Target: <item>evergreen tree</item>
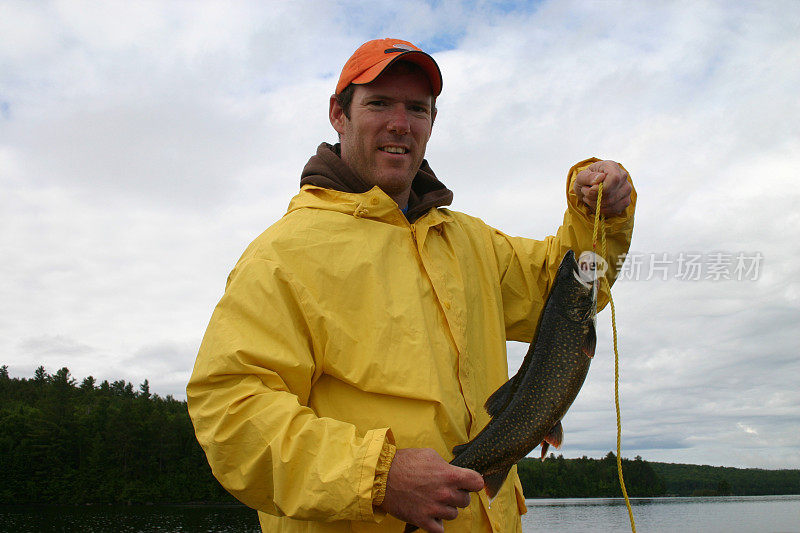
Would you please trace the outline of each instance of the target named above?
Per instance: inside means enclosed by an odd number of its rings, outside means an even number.
[[[34,379],[37,384],[43,384],[47,381],[49,377],[46,372],[44,367],[40,365],[35,371],[34,375]]]
[[[84,391],[90,391],[94,390],[96,383],[95,377],[89,376],[82,381],[80,388]]]
[[[140,383],[139,392],[140,397],[142,397],[149,400],[150,396],[149,382],[146,378],[145,380],[141,385]]]

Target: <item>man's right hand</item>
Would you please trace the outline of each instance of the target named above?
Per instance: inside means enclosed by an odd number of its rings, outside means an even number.
[[[451,465],[430,448],[408,448],[397,450],[389,470],[384,500],[380,508],[389,514],[401,520],[413,524],[430,533],[444,533],[442,520],[452,520],[456,518],[459,508],[468,507],[470,500],[470,492],[477,492],[484,487],[483,477],[475,471]]]

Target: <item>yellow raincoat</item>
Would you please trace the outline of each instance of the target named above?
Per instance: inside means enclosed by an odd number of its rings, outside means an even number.
[[[557,267],[566,250],[590,250],[593,219],[578,202],[567,179],[568,208],[558,234],[541,241],[508,236],[467,215],[442,208],[432,209],[410,225],[391,198],[377,187],[359,195],[306,185],[291,202],[287,213],[249,246],[229,276],[225,292],[213,314],[187,388],[190,415],[215,476],[237,499],[258,510],[264,532],[403,531],[403,523],[372,508],[372,492],[378,459],[385,442],[405,447],[431,447],[448,461],[453,447],[474,437],[490,419],[481,405],[508,377],[505,340],[530,341]],[[490,507],[483,491],[445,527],[451,531],[520,531],[519,515],[526,509],[515,467]],[[632,233],[635,193],[625,215],[607,220],[610,279],[616,275],[617,256],[627,251]],[[596,158],[572,167],[569,178]]]

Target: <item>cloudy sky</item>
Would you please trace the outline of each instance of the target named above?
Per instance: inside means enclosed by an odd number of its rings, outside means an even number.
[[[326,112],[340,67],[358,45],[371,38],[398,37],[416,42],[435,56],[443,72],[444,90],[426,158],[455,195],[453,208],[479,217],[510,234],[542,237],[557,229],[564,208],[563,187],[568,167],[592,155],[621,161],[633,176],[639,197],[632,254],[625,275],[614,288],[619,333],[624,455],[662,461],[774,468],[800,468],[800,189],[797,178],[800,162],[800,2],[752,2],[368,2],[0,2],[0,360],[14,377],[30,377],[39,364],[52,373],[66,365],[75,377],[150,382],[152,391],[181,399],[203,332],[229,272],[247,243],[282,215],[298,184],[300,170],[319,142],[336,140]],[[599,315],[599,350],[585,386],[565,421],[564,456],[602,456],[615,446],[610,310]],[[514,373],[527,347],[509,342],[509,365]]]

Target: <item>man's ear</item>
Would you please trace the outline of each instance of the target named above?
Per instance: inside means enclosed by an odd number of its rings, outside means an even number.
[[[329,119],[336,132],[341,135],[344,131],[345,121],[348,120],[344,113],[344,111],[336,99],[336,95],[332,95],[330,98],[329,109]]]
[[[437,110],[434,108],[431,115],[431,128],[433,125],[437,114]]]

